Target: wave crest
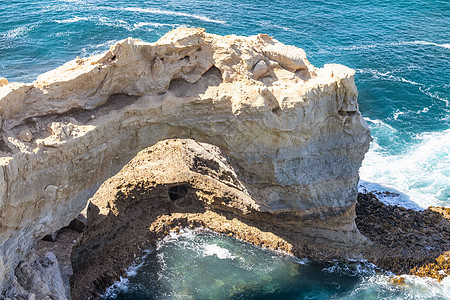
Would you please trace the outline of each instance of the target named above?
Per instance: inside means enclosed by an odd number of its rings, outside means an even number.
[[[441,44],[432,42],[417,40],[415,41],[404,41],[388,43],[384,43],[365,45],[358,45],[342,47],[337,47],[334,49],[341,50],[345,50],[349,51],[360,50],[376,48],[380,47],[393,46],[417,45],[432,46],[439,47],[447,49],[450,49],[450,43],[443,43]]]
[[[363,181],[376,183],[386,187],[393,187],[408,196],[413,202],[417,203],[420,207],[425,208],[431,205],[448,205],[447,201],[450,199],[450,128],[441,132],[432,132],[421,134],[416,137],[417,143],[409,148],[405,153],[396,155],[388,155],[385,151],[374,139],[373,143],[363,162],[360,172],[360,176]],[[383,126],[383,121],[375,120],[373,126],[382,126],[389,131],[389,125]]]
[[[20,26],[9,30],[5,33],[0,34],[0,36],[2,36],[6,39],[12,39],[25,36],[26,35],[35,27],[37,26],[35,25],[31,25],[33,26]]]
[[[224,21],[210,18],[206,16],[181,12],[166,10],[155,9],[151,8],[129,7],[121,7],[117,8],[113,7],[98,7],[105,10],[119,11],[123,11],[143,13],[166,15],[178,16],[196,19],[199,20],[206,22],[222,24],[226,24],[228,22]]]

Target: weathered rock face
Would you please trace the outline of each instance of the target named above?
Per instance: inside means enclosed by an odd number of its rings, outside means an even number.
[[[169,33],[154,44],[129,39],[119,42],[104,54],[71,61],[56,69],[40,76],[33,84],[11,83],[0,88],[0,289],[7,287],[12,281],[13,270],[37,239],[66,225],[80,212],[101,183],[114,174],[142,149],[168,138],[190,138],[217,146],[238,165],[247,183],[245,192],[252,200],[252,209],[263,212],[279,213],[296,210],[299,220],[308,221],[313,229],[315,220],[330,220],[328,229],[313,231],[326,236],[337,218],[342,226],[334,228],[336,232],[354,229],[354,207],[357,193],[358,171],[370,140],[369,130],[358,110],[354,71],[346,67],[334,64],[316,68],[309,63],[303,51],[292,46],[286,46],[265,35],[246,37],[211,35],[200,29],[180,28]]]
[[[23,261],[17,266],[15,273],[16,276],[12,285],[6,292],[6,298],[13,299],[52,299],[65,300],[67,299],[57,260],[54,254],[51,252],[46,253],[43,257],[38,256],[34,251],[31,251]]]

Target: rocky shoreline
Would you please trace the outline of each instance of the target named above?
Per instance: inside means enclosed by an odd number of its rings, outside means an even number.
[[[441,280],[450,274],[449,264],[450,234],[450,208],[440,207],[430,207],[423,211],[417,211],[403,207],[387,205],[378,200],[374,193],[359,194],[356,207],[356,223],[359,231],[373,242],[373,249],[366,252],[365,257],[381,268],[397,274],[408,274],[435,278]]]
[[[212,169],[213,163],[189,165],[191,173],[184,169],[186,157],[204,158],[196,142],[189,140],[168,140],[160,143],[141,152],[115,176],[106,181],[92,199],[84,213],[86,224],[80,227],[64,228],[57,232],[54,241],[40,241],[34,251],[43,258],[49,251],[55,254],[59,264],[60,273],[65,285],[67,298],[78,299],[96,299],[125,273],[126,268],[148,249],[169,234],[182,232],[183,228],[203,228],[248,242],[255,245],[297,256],[325,262],[334,259],[345,262],[349,258],[367,259],[381,269],[398,275],[409,274],[441,280],[450,274],[450,261],[448,251],[450,247],[450,208],[431,207],[423,212],[384,204],[373,193],[359,193],[355,208],[357,229],[368,239],[366,243],[351,249],[334,244],[327,245],[323,242],[306,236],[298,230],[298,224],[286,222],[289,216],[278,218],[270,214],[254,215],[226,205],[228,201],[220,182],[208,182],[204,174],[220,171]],[[168,180],[168,173],[177,174],[178,182]],[[392,283],[398,284],[403,282],[403,277],[392,277]],[[167,167],[167,161],[172,161],[172,167]],[[152,171],[146,167],[151,164]]]
[[[236,174],[237,166],[232,167],[230,160],[216,147],[191,140],[166,140],[142,151],[116,175],[107,180],[92,198],[86,211],[88,227],[79,240],[72,256],[74,275],[72,279],[72,296],[76,299],[85,299],[102,291],[144,250],[153,245],[171,231],[176,231],[183,227],[192,228],[207,228],[219,233],[230,235],[256,245],[300,256],[306,256],[320,260],[347,257],[350,247],[359,246],[355,243],[329,240],[320,236],[315,236],[310,232],[311,226],[307,226],[308,220],[302,221],[297,213],[288,211],[277,214],[255,211],[242,191],[242,185]],[[347,219],[341,214],[336,216],[338,225],[341,218]],[[321,220],[317,217],[316,225],[319,231]],[[330,249],[330,244],[336,247]]]
[[[244,213],[225,205],[222,187],[209,184],[207,178],[195,178],[194,173],[180,176],[178,182],[158,183],[168,177],[159,178],[158,170],[164,169],[166,176],[168,171],[165,163],[169,160],[180,167],[184,163],[176,158],[180,159],[186,155],[186,147],[193,146],[194,141],[182,140],[164,141],[141,152],[119,173],[105,182],[90,202],[87,212],[88,228],[76,238],[77,243],[71,256],[74,272],[71,278],[71,294],[73,299],[96,298],[124,274],[124,270],[130,265],[149,247],[154,247],[156,242],[172,232],[179,232],[184,228],[206,228],[222,234],[234,237],[258,246],[320,261],[335,259],[342,261],[351,258],[366,259],[382,269],[399,275],[404,274],[433,277],[439,280],[450,274],[448,258],[446,252],[450,247],[449,208],[430,208],[424,211],[419,211],[383,204],[373,193],[359,194],[356,206],[356,224],[360,232],[368,239],[366,243],[352,248],[330,244],[306,236],[298,231],[298,224],[286,222],[286,216],[278,218],[268,214],[254,216],[252,212]],[[70,239],[62,238],[62,250],[65,242],[73,243]],[[181,169],[174,167],[173,172],[180,174]],[[150,163],[153,171],[143,167]],[[53,242],[40,242],[48,246]],[[204,163],[201,167],[203,173],[206,168]],[[401,277],[392,282],[402,282]],[[62,236],[70,234],[66,229]]]
[[[358,109],[354,70],[338,64],[327,64],[322,68],[313,67],[303,50],[280,42],[264,34],[249,37],[208,35],[202,28],[177,28],[153,44],[129,38],[118,42],[104,53],[86,58],[78,58],[40,76],[32,84],[0,82],[0,290],[5,298],[22,299],[35,298],[82,299],[97,298],[146,249],[171,232],[184,228],[204,228],[235,237],[256,245],[319,261],[361,259],[368,259],[386,270],[432,276],[440,279],[448,274],[449,225],[447,209],[430,209],[420,213],[396,207],[387,207],[370,194],[357,195],[359,169],[371,139],[369,128]]]
[[[450,275],[450,258],[448,251],[439,252],[444,249],[448,249],[448,243],[439,244],[437,237],[443,237],[442,242],[449,238],[448,231],[450,225],[446,224],[447,231],[439,232],[442,227],[436,226],[432,222],[440,217],[432,216],[425,212],[412,211],[423,220],[428,223],[423,227],[425,232],[410,232],[407,236],[395,237],[397,246],[392,249],[388,247],[393,238],[378,236],[377,230],[366,228],[360,231],[376,240],[374,247],[365,254],[368,262],[372,262],[382,270],[391,272],[397,275],[416,275],[422,277],[430,277],[439,281]],[[213,212],[202,214],[178,214],[160,216],[150,229],[148,236],[152,236],[146,243],[136,244],[130,247],[130,253],[142,254],[145,247],[153,247],[156,241],[160,240],[170,233],[181,233],[183,228],[193,229],[198,228],[206,228],[218,233],[233,237],[263,247],[274,250],[281,251],[303,258],[305,257],[317,259],[314,254],[305,256],[305,253],[293,252],[291,245],[270,232],[263,232],[256,228],[240,222],[235,219],[230,219]],[[125,275],[125,270],[136,258],[130,259],[129,255],[125,258],[120,254],[117,261],[93,281],[92,287],[89,291],[91,297],[95,298],[99,296],[121,276]],[[396,213],[397,207],[392,206],[381,203],[385,210],[382,215],[378,214],[379,220],[370,224],[381,226],[389,224],[389,220],[395,220],[396,225],[406,220]],[[433,251],[428,251],[429,244],[423,242],[416,246],[412,254],[403,255],[409,245],[410,239],[427,240],[430,232],[436,232],[435,236],[430,237],[437,241],[432,245],[437,246]],[[379,200],[372,194],[358,194],[358,203],[365,202],[361,206],[357,204],[357,209],[367,205],[380,205]],[[90,280],[86,276],[86,269],[83,268],[72,282],[80,284]],[[404,282],[404,277],[392,276],[392,284],[400,284]],[[373,214],[362,212],[356,216],[360,219],[372,218]],[[80,292],[79,288],[72,286],[72,291],[76,294]],[[97,267],[90,267],[96,269],[89,271],[98,275]],[[387,234],[395,234],[395,230],[383,232]],[[380,257],[381,251],[388,251]],[[433,206],[428,210],[435,210]],[[437,223],[444,223],[442,219]],[[82,292],[87,292],[83,287]],[[104,269],[104,264],[100,264]]]

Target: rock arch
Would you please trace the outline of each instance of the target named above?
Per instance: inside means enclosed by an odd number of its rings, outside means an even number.
[[[303,50],[282,44],[266,35],[246,37],[211,35],[200,29],[180,28],[167,34],[155,43],[146,43],[130,38],[119,42],[105,53],[87,58],[77,58],[56,69],[41,75],[33,84],[11,83],[0,88],[0,290],[6,288],[12,278],[13,270],[37,239],[66,225],[78,214],[102,182],[117,172],[142,149],[168,138],[190,138],[218,146],[238,165],[247,183],[247,193],[252,197],[254,210],[276,213],[295,211],[302,220],[330,220],[329,227],[317,228],[315,234],[325,234],[331,228],[336,231],[355,231],[353,210],[357,195],[358,171],[371,139],[368,128],[358,110],[354,71],[341,65],[328,65],[317,69],[309,63]]]

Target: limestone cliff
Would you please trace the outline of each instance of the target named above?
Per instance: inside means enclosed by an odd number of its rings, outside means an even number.
[[[66,225],[83,209],[87,200],[105,180],[116,173],[141,150],[167,138],[190,138],[217,146],[239,167],[239,175],[247,182],[242,190],[252,210],[272,213],[295,212],[299,221],[305,222],[314,236],[331,236],[341,242],[361,240],[354,223],[354,207],[357,194],[358,170],[371,139],[369,130],[358,109],[353,70],[341,65],[331,64],[317,69],[309,63],[303,50],[282,44],[266,35],[244,37],[207,34],[203,29],[180,28],[167,34],[155,43],[147,43],[129,38],[119,42],[103,54],[71,61],[56,69],[41,75],[33,84],[10,83],[0,87],[0,291],[11,283],[13,271],[37,239]]]

